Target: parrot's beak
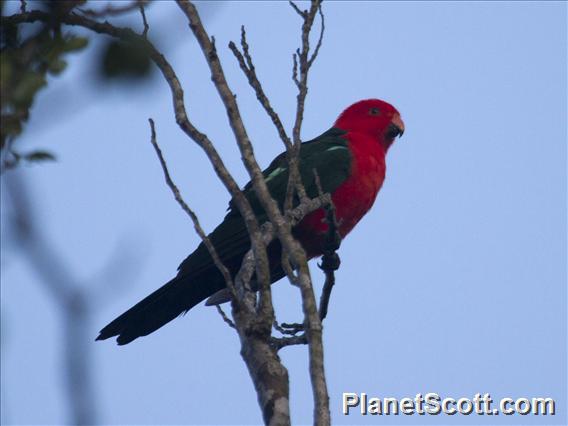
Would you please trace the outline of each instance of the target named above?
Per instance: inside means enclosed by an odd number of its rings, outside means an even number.
[[[398,113],[393,116],[393,117],[389,126],[387,130],[387,136],[393,139],[398,136],[400,136],[399,137],[403,135],[405,129],[404,124],[399,114]]]
[[[405,128],[404,123],[401,118],[399,114],[397,112],[390,123],[398,128],[399,132],[398,136],[400,137],[403,135]]]

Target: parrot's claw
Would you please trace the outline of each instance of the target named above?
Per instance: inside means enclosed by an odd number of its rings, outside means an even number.
[[[327,254],[325,254],[322,258],[322,262],[317,266],[321,269],[325,271],[335,271],[339,269],[341,262],[340,258],[338,254],[334,252],[331,253]]]

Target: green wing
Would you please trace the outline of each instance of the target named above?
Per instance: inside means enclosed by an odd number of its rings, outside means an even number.
[[[308,196],[313,198],[319,195],[314,174],[314,168],[319,176],[323,192],[331,193],[337,188],[350,176],[351,168],[351,154],[348,148],[348,141],[342,136],[346,133],[339,129],[333,128],[318,137],[302,144],[300,154],[300,174]],[[220,257],[230,270],[238,270],[242,257],[250,247],[250,241],[245,224],[233,201],[229,202],[229,211],[224,220],[209,236]],[[282,209],[287,189],[289,172],[285,152],[274,159],[267,169],[262,171],[269,190]],[[198,248],[182,262],[179,268],[179,274],[184,275],[188,274],[196,277],[207,271],[212,265],[212,261],[204,244],[200,244]],[[249,182],[242,190],[248,199],[254,212],[261,223],[267,220],[266,214]]]
[[[342,137],[346,132],[333,128],[318,137],[302,144],[300,152],[300,162],[299,166],[301,178],[308,196],[312,198],[319,194],[315,180],[314,170],[316,170],[320,180],[323,192],[333,192],[338,187],[349,177],[351,170],[351,154],[348,148],[348,141]],[[282,153],[274,159],[267,169],[262,172],[270,192],[282,209],[285,198],[288,183],[289,175],[286,153]],[[253,189],[251,181],[242,189],[249,200],[254,211],[260,221],[265,221],[266,217]],[[231,211],[229,215],[237,210],[231,200],[229,207]],[[296,205],[299,200],[295,200]]]

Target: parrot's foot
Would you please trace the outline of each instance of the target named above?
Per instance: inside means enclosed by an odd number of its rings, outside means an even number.
[[[317,266],[324,271],[335,271],[339,269],[341,262],[339,255],[335,252],[327,253],[322,256],[322,262]]]

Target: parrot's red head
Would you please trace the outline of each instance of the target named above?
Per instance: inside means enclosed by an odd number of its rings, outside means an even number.
[[[334,127],[347,131],[367,134],[379,141],[383,146],[387,150],[397,136],[401,136],[404,132],[404,124],[397,109],[388,103],[378,99],[367,99],[353,104],[343,111],[335,123]]]

